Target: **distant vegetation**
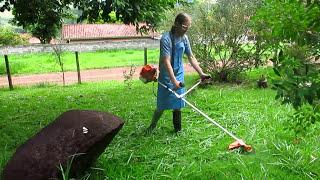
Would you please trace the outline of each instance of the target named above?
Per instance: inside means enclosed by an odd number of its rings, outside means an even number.
[[[11,28],[14,32],[20,33],[22,32],[26,32],[22,27],[18,27],[10,23],[11,19],[12,21],[13,15],[12,16],[11,12],[6,11],[4,12],[0,12],[0,27],[7,27]]]
[[[23,36],[15,31],[12,27],[0,27],[0,47],[3,46],[9,46],[20,45],[27,44],[28,42],[28,38],[27,36]]]

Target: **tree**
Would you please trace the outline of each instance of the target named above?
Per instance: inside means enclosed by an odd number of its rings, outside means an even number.
[[[1,11],[4,11],[5,9],[13,11],[14,18],[12,22],[17,25],[20,26],[29,31],[36,37],[40,39],[41,43],[48,43],[52,38],[57,36],[62,25],[62,19],[66,16],[65,9],[70,1],[46,0],[0,0],[3,4],[0,8]]]
[[[150,0],[146,1],[142,0],[129,1],[125,0],[90,0],[92,1],[84,0],[62,0],[64,1],[56,0],[0,0],[0,3],[4,1],[4,5],[0,9],[1,10],[7,9],[10,10],[13,5],[14,22],[18,25],[20,25],[29,30],[37,37],[44,43],[49,42],[52,38],[57,36],[62,24],[63,17],[67,16],[66,9],[67,11],[72,4],[75,8],[81,9],[82,13],[77,22],[86,21],[93,23],[101,20],[108,23],[111,19],[110,13],[115,11],[116,18],[126,24],[133,24],[137,26],[137,29],[148,30],[153,30],[158,24],[166,10],[172,8],[177,1],[175,0]],[[140,28],[139,23],[144,22],[146,23]]]
[[[115,12],[117,19],[121,21],[126,24],[133,24],[137,25],[141,22],[146,22],[146,23],[154,26],[160,21],[164,14],[163,14],[166,10],[174,7],[177,2],[184,4],[186,2],[183,0],[178,1],[176,0],[147,0],[149,1],[142,0],[128,1],[122,0],[112,1],[108,0],[106,1],[94,0],[90,1],[84,0],[74,0],[74,6],[78,8],[84,12],[79,19],[81,21],[86,19],[90,22],[94,22],[100,18],[101,18],[106,22],[110,21],[111,18],[110,15],[111,12]]]
[[[60,27],[62,26],[62,18],[66,16],[66,14],[64,14],[64,10],[65,4],[59,3],[58,1],[46,0],[30,0],[26,1],[24,0],[20,0],[15,2],[13,12],[14,17],[13,21],[16,25],[21,26],[25,29],[29,30],[35,37],[39,38],[41,43],[49,43],[52,38],[57,36],[59,32]]]
[[[260,1],[252,0],[242,1],[244,0],[218,0],[217,3],[208,2],[200,3],[196,6],[195,10],[191,11],[193,20],[193,24],[191,29],[189,35],[193,48],[195,54],[202,66],[204,70],[211,74],[214,79],[222,82],[231,81],[239,82],[241,77],[241,73],[257,65],[256,59],[261,57],[265,50],[261,48],[254,48],[257,46],[254,46],[255,41],[249,41],[246,39],[250,36],[251,30],[249,23],[250,17],[254,15],[256,9]]]
[[[10,4],[13,4],[14,2],[14,0],[0,0],[0,4],[2,4],[2,6],[0,6],[0,12],[4,12],[6,10],[10,11],[11,9]]]

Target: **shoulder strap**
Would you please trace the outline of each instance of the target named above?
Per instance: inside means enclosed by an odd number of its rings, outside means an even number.
[[[174,37],[171,31],[170,32],[170,37],[172,45],[171,58],[171,65],[173,69],[174,66],[174,61],[175,47]]]

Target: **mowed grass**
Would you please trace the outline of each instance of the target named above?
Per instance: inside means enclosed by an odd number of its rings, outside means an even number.
[[[79,52],[79,62],[81,70],[119,67],[135,65],[136,66],[144,64],[144,50],[142,49],[140,50],[129,49],[125,50],[111,50],[91,52]],[[57,57],[52,53],[30,53],[32,54],[9,55],[10,70],[12,74],[35,74],[55,72],[60,72],[61,69],[57,62]],[[76,57],[74,52],[65,52],[62,54],[62,58],[64,65],[65,71],[76,71]],[[148,63],[158,63],[159,49],[148,49],[147,54],[148,59]],[[5,63],[0,63],[0,75],[6,75]]]
[[[309,131],[306,136],[298,139],[289,131],[285,130],[286,118],[294,110],[288,105],[282,105],[274,99],[275,91],[271,89],[257,89],[254,82],[248,82],[242,85],[224,84],[217,84],[204,88],[197,88],[188,95],[187,99],[233,133],[244,140],[255,149],[252,153],[242,154],[237,151],[228,151],[227,146],[235,140],[210,123],[203,117],[189,107],[183,109],[182,132],[177,135],[173,133],[172,120],[172,114],[169,110],[165,112],[154,132],[145,136],[144,131],[149,124],[155,105],[156,98],[152,92],[157,88],[151,84],[144,84],[139,81],[134,81],[131,90],[122,82],[107,81],[98,83],[86,83],[81,85],[61,86],[49,86],[25,88],[19,88],[12,91],[2,89],[0,95],[0,131],[1,171],[17,147],[35,134],[65,111],[74,109],[106,111],[122,118],[126,123],[90,170],[86,172],[84,178],[97,179],[236,179],[320,179],[320,149],[319,124]],[[197,75],[187,75],[186,87],[192,86],[196,81]]]

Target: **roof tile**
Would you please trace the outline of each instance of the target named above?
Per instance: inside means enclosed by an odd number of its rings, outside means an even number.
[[[116,24],[69,24],[67,25],[63,25],[62,31],[62,35],[63,39],[84,39],[101,38],[105,38],[136,37],[146,37],[155,36],[151,33],[147,35],[142,35],[136,31],[136,27],[132,25]]]

